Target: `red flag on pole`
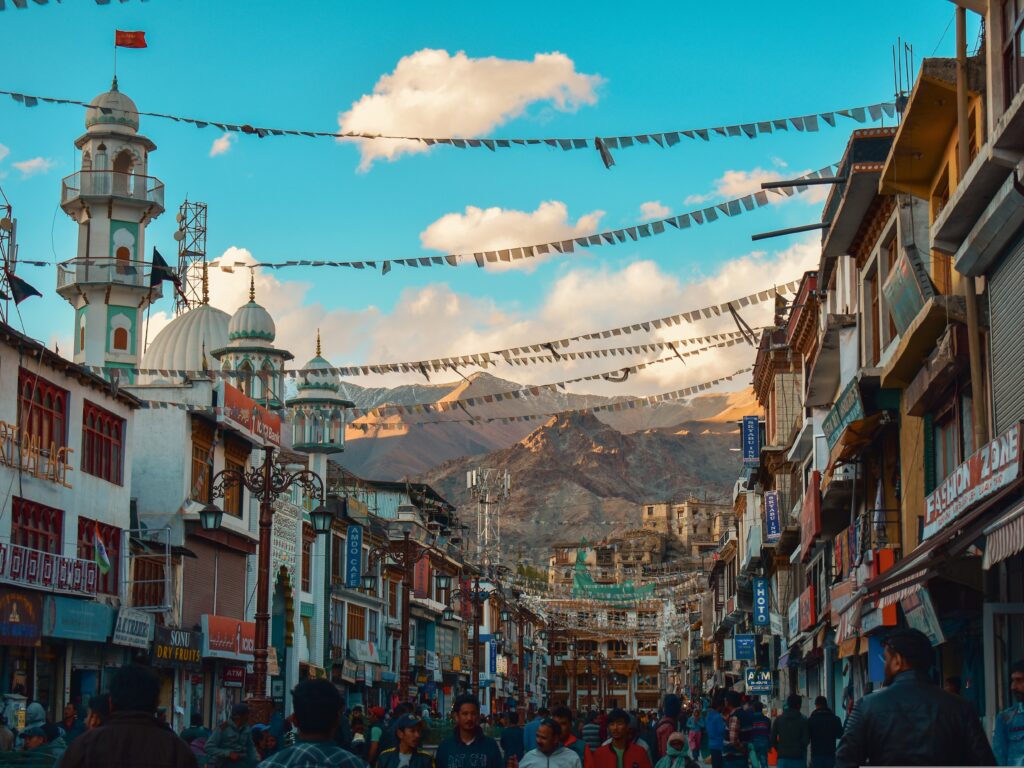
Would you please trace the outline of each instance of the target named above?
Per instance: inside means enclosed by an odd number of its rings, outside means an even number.
[[[146,48],[145,31],[129,31],[115,30],[115,46],[129,48]]]

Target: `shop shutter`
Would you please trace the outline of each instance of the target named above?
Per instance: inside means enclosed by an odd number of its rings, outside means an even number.
[[[189,627],[199,623],[201,614],[211,614],[239,618],[244,615],[246,572],[246,558],[244,554],[224,548],[198,538],[190,538],[187,545],[196,555],[196,559],[188,558],[185,565],[185,579],[182,616],[183,626]],[[218,593],[214,601],[214,584]]]
[[[220,615],[238,618],[244,617],[246,586],[246,558],[244,554],[229,550],[221,549],[219,553],[218,585],[217,594],[217,611]]]
[[[1021,329],[1024,325],[1024,238],[1014,246],[992,274],[989,283],[991,330],[992,386],[996,433],[1001,433],[1015,422],[1024,418],[1024,358],[1024,340],[1021,335]]]

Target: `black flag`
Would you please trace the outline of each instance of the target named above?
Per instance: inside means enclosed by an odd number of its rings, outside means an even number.
[[[180,277],[169,266],[154,246],[153,250],[150,283],[150,288],[155,287],[165,281],[170,281],[180,288]]]
[[[5,267],[4,271],[14,303],[18,305],[24,300],[32,296],[37,296],[42,297],[42,293],[23,279],[19,278]]]

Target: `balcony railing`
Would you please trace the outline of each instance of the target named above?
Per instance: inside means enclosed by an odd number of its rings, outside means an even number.
[[[111,196],[128,200],[133,200],[151,204],[164,209],[164,184],[154,177],[140,175],[109,170],[78,171],[62,179],[62,204],[67,204],[84,197]]]
[[[99,582],[99,570],[95,561],[61,556],[14,544],[0,544],[0,583],[12,583],[58,593],[93,596],[97,593]]]
[[[876,509],[864,511],[859,520],[859,539],[863,550],[893,549],[902,551],[900,509]]]
[[[73,284],[102,283],[112,283],[133,286],[149,287],[152,268],[150,263],[139,260],[129,260],[110,258],[76,258],[57,264],[57,290]]]

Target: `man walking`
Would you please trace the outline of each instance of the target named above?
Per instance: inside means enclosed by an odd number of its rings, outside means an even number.
[[[566,747],[562,742],[562,727],[554,719],[547,719],[540,723],[537,730],[537,748],[527,752],[518,764],[519,768],[581,768],[582,764],[580,759],[576,752]],[[514,766],[515,762],[510,758],[509,765]]]
[[[663,701],[663,715],[655,727],[655,733],[658,753],[663,756],[667,753],[668,737],[679,730],[679,719],[682,703],[680,698],[674,694],[667,694]]]
[[[402,716],[397,722],[395,730],[399,746],[382,751],[377,759],[377,768],[434,768],[434,759],[428,754],[420,750],[424,726],[424,720],[410,714]]]
[[[61,758],[61,768],[101,768],[144,765],[150,768],[196,768],[198,762],[187,744],[165,725],[157,720],[156,713],[160,691],[160,681],[149,668],[135,664],[122,667],[115,672],[110,685],[110,716],[103,726],[89,730],[75,739]]]
[[[582,764],[585,759],[587,747],[584,742],[576,738],[572,730],[573,721],[572,712],[568,707],[562,706],[554,709],[552,713],[552,720],[560,727],[560,741],[563,746],[571,750],[577,754]]]
[[[611,740],[595,750],[588,751],[589,757],[586,768],[653,768],[646,749],[631,740],[630,715],[622,709],[615,709],[608,716],[608,729]]]
[[[582,740],[589,749],[595,749],[602,744],[601,731],[601,727],[598,721],[598,714],[593,711],[588,713],[586,722],[581,730]]]
[[[778,768],[807,768],[807,749],[809,741],[809,733],[807,719],[801,712],[802,698],[799,694],[792,694],[787,697],[787,706],[783,713],[772,722],[770,741],[778,756]]]
[[[478,701],[472,694],[464,694],[456,698],[454,704],[455,732],[440,744],[436,753],[436,768],[503,768],[501,753],[497,744],[493,739],[484,735],[480,727],[480,706]]]
[[[503,753],[506,758],[515,755],[517,760],[521,760],[525,754],[524,743],[523,728],[518,725],[518,721],[514,713],[510,716],[504,716],[503,721],[503,726],[500,737],[500,745]]]
[[[993,747],[997,765],[1017,766],[1024,765],[1024,659],[1015,663],[1011,669],[1011,685],[1010,690],[1014,703],[1009,707],[998,714],[996,718],[993,740]]]
[[[770,746],[771,728],[771,720],[763,714],[764,704],[760,701],[753,701],[749,733],[750,743],[758,760],[759,768],[768,768],[768,754]]]
[[[524,749],[528,751],[537,747],[536,738],[536,733],[540,723],[549,717],[549,711],[546,707],[542,707],[536,711],[535,718],[524,725]]]
[[[705,718],[705,727],[712,768],[723,768],[723,748],[726,735],[726,722],[722,714],[725,703],[723,694],[717,694],[711,703]]]
[[[351,753],[338,746],[334,741],[333,736],[341,715],[341,697],[337,689],[330,681],[322,679],[308,679],[302,681],[292,689],[293,719],[298,731],[298,738],[295,744],[268,757],[259,764],[260,768],[364,768],[365,764]]]
[[[206,741],[206,754],[212,758],[212,765],[216,768],[254,768],[259,761],[249,723],[249,707],[241,702],[232,706],[230,719],[223,722]]]
[[[927,636],[918,630],[902,629],[893,632],[886,638],[884,651],[885,671],[884,688],[863,698],[850,713],[836,756],[836,768],[851,768],[864,765],[954,765],[965,766],[994,765],[995,757],[979,722],[972,712],[967,702],[942,690],[929,679],[928,672],[934,660],[934,651]]]
[[[830,709],[826,697],[818,696],[815,700],[815,709],[808,718],[807,724],[810,740],[811,768],[833,768],[835,763],[836,743],[843,733],[843,725],[841,721]]]
[[[725,768],[747,768],[749,752],[747,741],[749,737],[749,730],[744,729],[749,714],[741,708],[741,698],[739,693],[728,689],[725,693],[725,706],[721,711],[726,723],[726,733],[723,744],[722,753],[722,763]]]

